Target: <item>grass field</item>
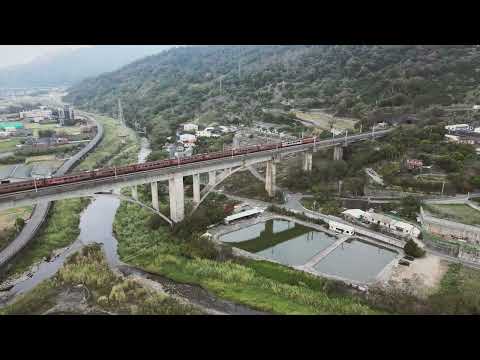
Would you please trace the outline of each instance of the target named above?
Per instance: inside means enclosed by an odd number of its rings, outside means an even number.
[[[450,264],[447,272],[442,279],[440,284],[440,288],[438,292],[431,296],[429,300],[436,309],[436,312],[446,314],[480,314],[480,271],[462,266],[461,264]]]
[[[11,209],[0,211],[0,230],[3,229],[8,228],[13,226],[17,217],[21,217],[25,220],[29,218],[33,208],[33,206],[28,206],[26,207]]]
[[[426,209],[432,212],[436,216],[447,219],[471,225],[480,225],[480,211],[476,210],[472,208],[467,205],[461,204],[437,204],[433,205],[427,205]]]
[[[26,158],[25,163],[28,164],[34,162],[50,161],[54,161],[55,159],[55,155],[42,155],[38,156],[33,156]]]
[[[333,116],[322,111],[311,111],[307,112],[296,112],[295,115],[300,119],[314,123],[315,125],[323,130],[330,130],[330,123],[332,120],[334,124],[334,128],[339,129],[346,129],[353,130],[355,124],[358,120],[350,118],[338,117]]]
[[[25,207],[0,211],[0,250],[6,247],[9,243],[15,239],[18,230],[21,229],[16,229],[15,224],[17,218],[21,218],[27,220],[30,216],[32,212],[33,206]]]
[[[118,154],[128,148],[128,157],[121,157],[121,162],[116,162],[115,166],[119,163],[129,163],[138,153],[140,141],[135,132],[129,128],[120,127],[118,121],[112,118],[101,116],[97,116],[96,119],[103,124],[105,133],[104,137],[93,153],[88,156],[75,170],[90,170],[109,165],[109,162]],[[133,147],[135,149],[129,149]]]
[[[38,131],[41,130],[54,130],[58,133],[59,132],[65,132],[65,133],[70,135],[79,134],[81,133],[81,127],[79,126],[68,126],[58,127],[56,123],[41,124],[33,123],[26,123],[24,128],[32,130],[34,136],[38,137]]]
[[[0,141],[0,153],[3,152],[8,152],[16,150],[16,145],[20,143],[20,141],[21,140],[13,138],[15,139],[1,140]]]

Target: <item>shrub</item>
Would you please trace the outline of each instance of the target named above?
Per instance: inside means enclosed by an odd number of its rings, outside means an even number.
[[[159,229],[162,224],[162,218],[157,214],[152,214],[149,219],[147,225],[151,230],[155,230]]]
[[[405,245],[404,248],[405,253],[416,258],[420,258],[424,256],[425,254],[425,250],[421,249],[417,244],[416,242],[410,239]]]
[[[23,218],[19,217],[17,217],[15,221],[15,226],[17,230],[18,231],[19,231],[23,228],[25,224],[25,220]]]

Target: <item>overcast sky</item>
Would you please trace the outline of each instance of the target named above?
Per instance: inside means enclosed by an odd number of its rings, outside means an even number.
[[[51,54],[66,49],[72,49],[88,46],[90,45],[0,45],[0,68],[7,66],[20,64],[29,62],[35,58],[38,57]]]

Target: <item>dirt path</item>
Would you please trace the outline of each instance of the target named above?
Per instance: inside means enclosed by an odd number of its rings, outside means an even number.
[[[419,296],[427,296],[437,289],[442,278],[448,268],[448,263],[438,256],[431,254],[427,254],[424,258],[416,259],[408,266],[397,265],[397,266],[393,271],[390,280],[401,286],[408,284],[412,285]]]

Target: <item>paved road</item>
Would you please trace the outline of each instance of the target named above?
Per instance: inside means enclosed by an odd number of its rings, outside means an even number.
[[[0,252],[0,268],[10,260],[33,239],[35,235],[45,220],[51,206],[51,202],[41,202],[35,206],[30,219],[26,224],[20,233],[4,250]],[[91,151],[96,147],[103,137],[104,131],[103,126],[99,123],[91,116],[86,116],[97,125],[97,134],[91,142],[68,160],[56,171],[55,175],[63,175],[67,172]],[[87,114],[79,114],[83,116]]]

